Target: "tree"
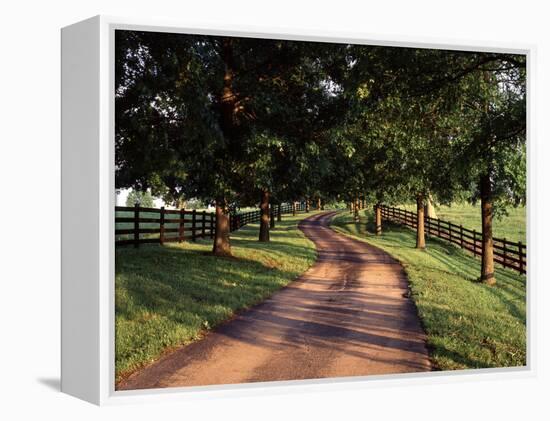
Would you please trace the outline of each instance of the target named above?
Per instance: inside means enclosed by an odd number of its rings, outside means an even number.
[[[150,208],[154,207],[154,203],[152,195],[149,191],[141,192],[143,191],[131,190],[128,195],[126,202],[126,206],[133,206],[137,204],[141,207],[146,207]]]
[[[442,181],[434,184],[430,177],[429,191],[449,201],[462,195],[464,190],[469,191],[472,202],[481,201],[482,233],[482,260],[480,281],[491,285],[495,283],[493,256],[492,221],[494,215],[504,210],[506,205],[516,205],[525,201],[525,57],[488,53],[446,53],[431,54],[433,60],[423,61],[423,76],[414,80],[414,86],[423,88],[422,94],[414,94],[414,89],[409,89],[409,95],[432,105],[437,112],[438,128],[434,134],[441,133],[448,147],[436,149],[438,158],[446,157]],[[432,165],[440,171],[442,166]],[[429,72],[439,72],[436,77]],[[431,71],[424,68],[428,63]]]
[[[321,151],[321,145],[328,140],[328,133],[338,116],[346,112],[338,105],[339,97],[333,94],[328,82],[331,64],[340,57],[339,52],[343,47],[324,48],[316,44],[264,40],[260,46],[254,44],[255,52],[251,56],[261,64],[254,65],[255,74],[242,73],[248,92],[248,109],[254,116],[251,133],[245,138],[246,154],[244,158],[246,165],[247,184],[240,186],[241,195],[240,201],[251,202],[251,197],[261,197],[261,209],[269,196],[273,205],[284,200],[290,201],[300,197],[310,196],[327,169]],[[266,241],[269,227],[267,218],[262,218],[260,225],[260,240]],[[271,48],[264,48],[267,41]]]
[[[304,174],[299,165],[302,158],[308,154],[306,145],[316,145],[316,140],[338,115],[335,103],[338,97],[331,93],[327,70],[331,65],[331,56],[345,47],[339,46],[326,48],[326,44],[304,43],[288,41],[117,31],[116,104],[117,181],[120,186],[147,188],[175,201],[185,197],[196,197],[216,204],[217,224],[213,252],[219,255],[230,255],[228,215],[231,209],[243,204],[250,205],[268,194],[282,198],[297,193],[292,181]],[[305,193],[307,184],[300,189]],[[323,53],[327,59],[319,60]]]
[[[503,213],[507,205],[515,206],[525,203],[526,194],[526,146],[525,141],[526,119],[525,88],[525,56],[504,56],[496,58],[469,75],[463,82],[464,123],[468,123],[467,135],[458,137],[455,143],[457,162],[457,177],[470,192],[470,198],[473,203],[480,201],[481,205],[482,235],[482,261],[480,281],[493,286],[496,282],[494,272],[492,226],[493,218]]]
[[[371,191],[377,201],[400,202],[415,197],[418,205],[418,215],[422,213],[428,199],[433,196],[440,202],[447,203],[469,191],[473,202],[481,198],[483,213],[483,252],[481,280],[493,279],[491,227],[494,201],[511,204],[524,202],[525,192],[524,174],[525,90],[525,57],[507,54],[454,52],[438,50],[366,48],[352,47],[354,65],[346,79],[346,90],[352,104],[349,121],[344,134],[352,141],[354,176],[348,191],[361,187]],[[423,247],[423,217],[418,217],[417,246]]]
[[[412,78],[410,74],[411,63],[429,61],[429,56],[424,50],[402,49],[387,50],[376,47],[368,49],[356,49],[355,63],[348,87],[350,100],[352,104],[349,122],[344,135],[353,141],[352,152],[353,176],[348,178],[351,182],[350,190],[370,192],[371,198],[375,203],[408,201],[412,196],[423,209],[418,209],[417,238],[417,248],[425,248],[423,210],[425,199],[435,192],[442,196],[448,188],[448,168],[444,163],[450,152],[449,142],[441,133],[444,124],[435,95],[416,97],[411,96]]]
[[[260,228],[259,235],[259,241],[264,242],[269,242],[270,217],[269,194],[269,192],[264,190],[262,193],[262,198],[260,206],[261,214]]]
[[[229,51],[232,46],[220,39],[210,37],[123,31],[117,31],[117,61],[116,132],[117,182],[124,185],[149,187],[163,195],[176,200],[185,195],[216,203],[217,225],[213,251],[219,255],[230,255],[228,212],[233,184],[231,155],[225,160],[227,145],[235,141],[239,126],[231,109],[237,107],[235,100],[231,95],[232,83],[231,77],[232,71]]]

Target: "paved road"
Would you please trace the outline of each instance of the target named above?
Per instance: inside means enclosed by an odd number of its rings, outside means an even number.
[[[379,249],[337,233],[327,227],[335,212],[328,212],[305,219],[299,227],[315,243],[318,251],[318,260],[306,273],[263,303],[244,313],[210,333],[202,340],[181,348],[134,375],[118,386],[117,390],[239,383],[414,372],[431,370],[423,332],[413,302],[407,296],[408,281],[399,263]]]

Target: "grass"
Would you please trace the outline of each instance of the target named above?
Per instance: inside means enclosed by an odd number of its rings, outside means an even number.
[[[515,208],[507,208],[508,215],[499,218],[495,218],[493,222],[493,235],[497,238],[510,240],[514,242],[521,241],[526,245],[526,208],[523,206]],[[481,233],[481,216],[480,205],[475,206],[468,203],[455,203],[450,206],[440,206],[436,207],[436,211],[438,218],[458,224],[462,224],[465,228],[474,229]],[[416,212],[416,204],[409,204],[402,206],[397,206],[405,209]]]
[[[526,365],[526,277],[507,269],[496,268],[497,286],[491,287],[474,281],[479,276],[480,260],[454,246],[437,239],[427,239],[427,249],[423,251],[415,249],[415,232],[411,229],[387,223],[383,226],[383,236],[375,236],[372,211],[361,212],[361,220],[356,224],[348,212],[340,214],[333,220],[333,229],[357,238],[381,248],[400,260],[409,277],[412,295],[428,338],[428,343],[433,363],[440,370],[521,366]]]
[[[261,243],[257,241],[258,225],[247,226],[231,235],[233,258],[216,258],[210,254],[212,240],[168,244],[164,246],[154,245],[144,245],[138,249],[127,247],[117,247],[115,265],[115,294],[116,318],[115,352],[117,381],[158,358],[172,349],[199,339],[211,328],[232,317],[236,311],[244,309],[260,302],[304,272],[316,259],[315,245],[305,238],[296,223],[312,213],[285,217],[271,231],[271,243]]]

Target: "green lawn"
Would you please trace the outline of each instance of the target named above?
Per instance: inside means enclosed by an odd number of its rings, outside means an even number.
[[[371,234],[374,228],[372,211],[361,212],[361,221],[356,224],[348,212],[339,214],[333,221],[333,229],[355,237],[381,248],[400,260],[408,275],[414,300],[427,335],[432,359],[438,369],[445,370],[498,367],[522,366],[526,364],[526,277],[510,270],[502,268],[496,268],[497,286],[491,287],[474,281],[479,275],[480,261],[462,250],[439,239],[427,239],[427,250],[423,251],[415,249],[415,231],[389,223],[384,224],[382,237]]]
[[[231,235],[234,258],[216,258],[210,254],[212,240],[168,244],[164,246],[154,245],[144,245],[137,249],[130,247],[119,247],[116,251],[115,276],[116,334],[116,376],[118,381],[137,369],[153,361],[167,351],[200,338],[205,332],[232,316],[236,310],[243,309],[260,302],[301,274],[314,262],[316,257],[315,246],[297,228],[297,222],[315,212],[294,217],[285,215],[271,232],[271,243],[258,243],[258,225],[247,226]]]
[[[526,208],[522,206],[515,208],[511,207],[507,209],[508,215],[499,218],[495,218],[493,224],[493,235],[501,239],[505,238],[510,241],[516,242],[521,241],[526,245]],[[480,205],[474,206],[468,203],[456,203],[449,206],[440,206],[436,207],[436,211],[438,218],[458,224],[462,224],[465,228],[474,229],[481,233],[481,214]],[[416,205],[410,204],[397,207],[416,212]]]

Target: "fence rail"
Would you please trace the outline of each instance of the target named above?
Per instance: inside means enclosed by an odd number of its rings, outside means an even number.
[[[215,214],[211,212],[191,210],[176,210],[161,208],[130,207],[116,206],[115,211],[115,245],[132,245],[136,247],[144,243],[160,243],[193,240],[200,238],[213,238],[215,231]]]
[[[482,237],[481,233],[450,222],[425,216],[424,221],[425,231],[428,236],[434,236],[443,239],[471,252],[477,256],[481,256],[482,252]],[[513,242],[503,239],[493,237],[493,247],[494,261],[505,267],[515,270],[523,274],[526,274],[527,264],[527,250],[526,245],[521,242]],[[380,207],[383,218],[417,229],[417,216],[416,212],[409,211],[402,209],[381,205]]]
[[[260,221],[261,217],[261,210],[256,210],[254,211],[235,213],[230,215],[230,230],[231,232],[235,231],[248,224],[252,223],[256,223]],[[293,207],[291,203],[284,203],[280,205],[280,214],[288,214],[293,212]],[[306,204],[303,202],[297,202],[295,212],[306,211]],[[279,216],[279,206],[275,205],[270,207],[270,211],[274,218]]]
[[[115,207],[115,245],[133,245],[138,248],[140,244],[153,243],[180,242],[190,240],[194,241],[199,238],[215,238],[216,217],[214,212],[187,210],[183,209],[179,210],[160,208],[149,208],[137,206],[132,207],[122,206]],[[230,232],[235,231],[248,224],[260,222],[261,212],[257,211],[234,213],[230,214]],[[270,208],[274,218],[280,214],[293,213],[292,204],[286,203],[279,206],[275,205]],[[296,203],[296,211],[302,211],[306,208],[305,203]]]

